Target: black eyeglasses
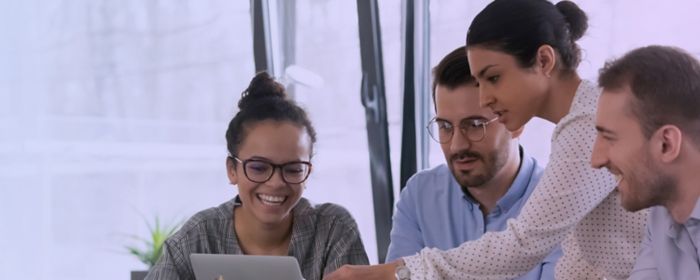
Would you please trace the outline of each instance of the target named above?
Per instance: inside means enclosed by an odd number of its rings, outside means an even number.
[[[290,162],[278,165],[261,159],[250,159],[242,160],[234,156],[228,156],[231,158],[239,162],[243,165],[244,175],[251,181],[257,183],[264,183],[271,179],[275,170],[279,168],[282,175],[283,181],[289,184],[298,184],[304,182],[309,176],[312,165],[310,162],[300,161]]]
[[[499,118],[495,117],[489,120],[479,119],[462,119],[459,124],[459,129],[463,136],[473,142],[477,142],[484,139],[486,131],[486,126]],[[429,133],[434,140],[442,144],[448,143],[452,138],[454,134],[454,125],[448,121],[432,118],[427,127]]]

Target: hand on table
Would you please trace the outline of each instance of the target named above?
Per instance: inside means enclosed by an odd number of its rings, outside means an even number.
[[[395,270],[401,261],[401,260],[390,263],[377,265],[345,265],[324,277],[325,280],[342,280],[351,279],[374,280],[395,280]]]

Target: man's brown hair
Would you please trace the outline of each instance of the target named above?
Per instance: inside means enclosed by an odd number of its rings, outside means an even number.
[[[629,88],[635,98],[629,105],[633,115],[639,119],[644,134],[648,139],[661,126],[670,124],[679,127],[684,133],[688,133],[692,138],[696,146],[700,147],[700,62],[686,51],[678,48],[666,46],[649,46],[633,50],[619,59],[608,62],[600,71],[598,84],[606,90],[614,91]]]
[[[444,86],[451,90],[464,85],[476,82],[473,76],[471,76],[470,70],[467,58],[466,48],[463,46],[454,50],[443,58],[433,69],[432,98],[434,104],[435,102],[436,89],[438,85]]]

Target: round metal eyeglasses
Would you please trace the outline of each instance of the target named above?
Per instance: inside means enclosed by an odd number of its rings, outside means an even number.
[[[230,156],[230,158],[234,159],[242,164],[245,176],[251,181],[257,183],[265,183],[271,179],[276,169],[279,169],[282,175],[283,181],[289,184],[298,184],[304,182],[310,174],[312,165],[310,162],[300,161],[289,162],[282,164],[275,164],[265,160],[259,159],[250,159],[242,160],[234,156]]]
[[[473,142],[477,142],[483,140],[485,137],[487,125],[497,120],[499,117],[495,117],[489,120],[481,119],[469,119],[471,118],[462,119],[459,124],[459,129],[463,136]],[[439,143],[444,144],[450,142],[454,134],[454,125],[448,121],[435,118],[432,118],[427,127],[429,133],[432,138]]]

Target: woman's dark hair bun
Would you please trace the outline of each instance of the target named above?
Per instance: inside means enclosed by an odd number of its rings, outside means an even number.
[[[282,84],[275,81],[268,73],[263,71],[256,74],[256,75],[251,81],[247,89],[243,92],[238,104],[239,109],[243,110],[256,101],[266,99],[286,99],[286,91]]]
[[[561,1],[556,4],[557,8],[564,17],[569,26],[570,35],[572,41],[576,41],[582,37],[586,31],[588,27],[588,19],[584,11],[579,8],[578,5],[573,2],[565,0],[566,1]]]

